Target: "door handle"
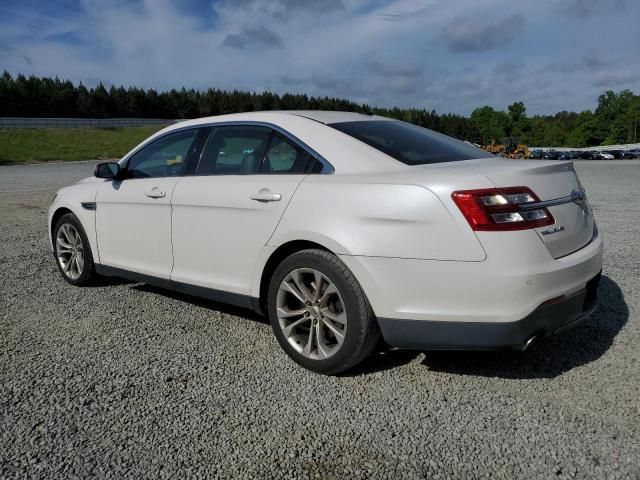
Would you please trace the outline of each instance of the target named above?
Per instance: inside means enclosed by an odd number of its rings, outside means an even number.
[[[273,193],[266,189],[261,189],[259,192],[255,193],[250,196],[251,199],[260,202],[270,202],[279,201],[282,199],[282,195],[278,193]]]
[[[160,198],[164,198],[166,196],[166,192],[162,191],[161,191],[156,187],[149,191],[145,192],[145,196],[156,199]]]

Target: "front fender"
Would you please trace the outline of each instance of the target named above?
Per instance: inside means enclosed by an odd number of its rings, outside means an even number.
[[[97,190],[101,183],[79,183],[69,187],[64,188],[58,191],[54,200],[49,208],[48,215],[48,235],[50,247],[53,252],[53,220],[58,212],[62,209],[68,210],[78,218],[84,229],[87,236],[95,263],[100,263],[100,260],[95,225],[96,215],[96,211],[82,207],[82,203],[95,203]]]

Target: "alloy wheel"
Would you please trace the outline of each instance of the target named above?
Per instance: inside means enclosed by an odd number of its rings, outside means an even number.
[[[73,280],[77,280],[82,275],[84,267],[84,249],[81,236],[76,228],[72,225],[68,223],[64,223],[59,227],[56,237],[56,253],[59,264],[64,274],[69,278]]]
[[[288,273],[281,282],[277,293],[276,307],[279,326],[288,342],[296,351],[305,357],[316,360],[321,360],[329,358],[339,351],[344,341],[347,328],[347,316],[342,296],[333,282],[325,275],[317,270],[309,268],[298,268]]]

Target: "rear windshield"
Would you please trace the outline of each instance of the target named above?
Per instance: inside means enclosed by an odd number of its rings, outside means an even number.
[[[359,121],[334,123],[330,126],[365,143],[407,165],[420,165],[482,158],[493,157],[489,153],[470,144],[430,130],[400,121],[370,120],[372,121]]]

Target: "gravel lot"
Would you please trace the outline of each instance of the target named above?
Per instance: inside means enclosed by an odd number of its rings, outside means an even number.
[[[114,281],[96,288],[75,288],[61,280],[46,240],[46,209],[56,189],[91,173],[94,163],[0,167],[0,478],[174,477],[309,478],[640,478],[640,202],[636,193],[640,182],[640,161],[576,162],[607,243],[599,312],[580,327],[540,342],[526,353],[413,352],[401,351],[378,353],[352,375],[322,378],[295,366],[279,348],[266,320],[249,312],[175,294],[141,284]]]

